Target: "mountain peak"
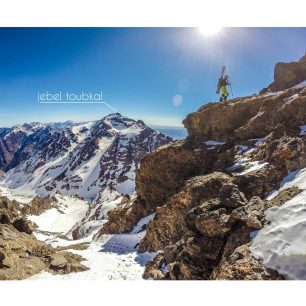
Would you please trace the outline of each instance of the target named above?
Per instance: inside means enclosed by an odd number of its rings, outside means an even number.
[[[117,130],[121,130],[126,129],[130,127],[136,123],[137,121],[134,120],[122,115],[121,114],[117,112],[118,113],[112,113],[104,117],[101,121],[102,121],[109,125],[113,128]]]

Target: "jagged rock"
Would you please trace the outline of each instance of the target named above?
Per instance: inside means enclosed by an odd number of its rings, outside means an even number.
[[[148,213],[144,204],[142,200],[137,199],[130,202],[124,204],[113,209],[108,212],[108,221],[96,235],[94,239],[96,239],[103,234],[118,234],[128,232],[130,232],[140,219],[146,216]]]
[[[49,267],[52,271],[57,273],[64,274],[68,274],[74,272],[80,272],[88,270],[89,269],[80,262],[84,260],[82,256],[75,254],[67,252],[58,252],[51,256],[51,261]]]
[[[229,215],[225,213],[227,212],[225,208],[221,208],[210,212],[206,212],[205,214],[198,215],[195,220],[195,226],[196,228],[202,235],[213,238],[214,237],[224,237],[226,233],[230,231],[231,227],[229,223],[230,219]]]
[[[273,270],[265,267],[262,263],[254,258],[250,253],[249,244],[248,244],[237,247],[227,260],[222,261],[221,265],[211,274],[211,279],[216,280],[280,280],[284,279],[280,274]]]
[[[293,198],[301,192],[301,190],[296,186],[294,186],[281,191],[275,197],[268,201],[267,200],[267,205],[271,206],[271,207],[275,206],[279,206],[278,207],[282,205],[286,202]]]
[[[244,194],[240,192],[237,185],[231,184],[226,184],[224,185],[223,185],[220,191],[220,200],[222,205],[229,208],[236,208],[244,205],[247,203],[247,199],[245,198]]]
[[[160,206],[171,196],[178,192],[181,187],[185,184],[185,180],[193,176],[203,173],[204,163],[204,158],[196,154],[193,149],[184,145],[184,141],[178,141],[162,147],[156,150],[142,159],[140,168],[136,176],[136,183],[137,193],[140,198],[144,200],[148,211],[153,211],[156,207]]]
[[[164,246],[175,243],[183,237],[189,236],[192,231],[188,226],[186,219],[186,215],[193,207],[198,206],[203,202],[217,197],[223,184],[229,183],[231,179],[228,175],[221,173],[213,173],[208,175],[195,177],[187,181],[185,187],[177,194],[169,199],[164,206],[157,208],[155,217],[147,226],[146,234],[143,240],[141,241],[139,249],[142,251],[156,251],[163,248]]]
[[[218,154],[212,150],[208,150],[206,145],[203,144],[196,148],[188,145],[183,141],[177,141],[159,148],[142,159],[141,166],[136,175],[136,185],[138,197],[136,201],[118,207],[108,213],[108,220],[98,236],[103,233],[106,234],[112,234],[126,232],[130,231],[134,225],[143,217],[151,213],[156,211],[158,207],[163,205],[171,196],[179,191],[184,185],[188,179],[198,174],[205,174],[213,169],[221,171],[233,163],[234,157],[234,148],[225,146],[222,150],[218,150]]]
[[[268,88],[263,89],[260,93],[264,93],[273,91],[277,91],[289,88],[302,82],[306,79],[306,53],[298,62],[294,62],[286,63],[281,62],[276,64],[274,70],[274,82],[269,85]]]
[[[41,271],[46,270],[50,267],[54,273],[68,273],[72,272],[83,271],[88,268],[80,263],[84,258],[78,255],[67,252],[58,253],[52,246],[38,240],[31,234],[33,230],[33,224],[25,219],[24,210],[21,204],[15,201],[11,201],[5,197],[0,197],[0,258],[0,280],[6,280],[25,279]]]
[[[0,268],[2,265],[2,263],[5,258],[5,257],[4,253],[0,250]]]
[[[274,166],[269,165],[256,171],[249,172],[243,175],[238,175],[234,177],[233,181],[245,195],[247,199],[251,199],[254,196],[258,196],[262,198],[268,196],[271,192],[279,187],[279,183],[286,173],[278,171]]]
[[[32,251],[35,247],[39,246],[43,247],[45,244],[36,240],[34,237],[24,232],[20,232],[11,225],[7,224],[0,224],[0,242],[1,250],[5,257],[2,262],[2,268],[0,268],[0,279],[23,279],[35,274],[46,268],[44,263],[42,259],[38,257],[30,255]]]
[[[33,232],[33,228],[30,222],[24,218],[19,218],[21,219],[16,219],[12,224],[18,231],[28,233],[26,234],[31,234]]]
[[[235,209],[231,212],[230,219],[233,220],[239,220],[245,222],[248,227],[258,229],[262,228],[262,225],[261,220],[263,219],[264,213],[266,206],[264,201],[263,201],[258,197],[254,196],[247,204],[241,207]]]
[[[10,224],[18,230],[18,231],[23,232],[30,234],[33,232],[33,224],[29,221],[23,216],[22,217],[21,212],[19,208],[20,206],[16,201],[12,201],[10,200],[6,197],[1,196],[0,199],[0,224]]]
[[[50,197],[41,198],[37,196],[36,196],[28,203],[24,204],[24,205],[21,209],[22,213],[28,215],[39,215],[45,211],[52,208],[56,203],[56,198],[54,197],[50,198]]]
[[[294,132],[288,130],[282,125],[278,125],[274,131],[267,136],[261,146],[259,146],[253,155],[255,159],[262,160],[267,162],[274,166],[279,172],[287,173],[306,166],[306,139],[298,137]]]
[[[218,199],[214,199],[207,201],[192,209],[187,213],[186,220],[188,224],[191,228],[205,236],[210,237],[223,237],[230,230],[231,226],[229,219],[229,215],[224,207],[221,207],[221,201]]]
[[[145,279],[162,280],[167,278],[164,272],[162,272],[163,268],[165,267],[165,263],[164,258],[162,254],[157,254],[157,256],[155,256],[154,260],[150,261],[146,267],[145,268],[143,276]]]

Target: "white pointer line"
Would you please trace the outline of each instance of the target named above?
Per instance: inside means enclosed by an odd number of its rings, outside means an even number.
[[[39,101],[40,104],[103,104],[110,108],[114,111],[118,111],[116,109],[107,103],[106,102],[96,101],[89,101],[91,102],[85,101],[44,101],[46,102]]]

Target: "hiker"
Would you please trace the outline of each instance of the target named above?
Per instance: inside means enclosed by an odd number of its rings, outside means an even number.
[[[217,94],[219,94],[221,91],[221,96],[219,101],[221,102],[226,101],[229,94],[229,92],[227,90],[227,85],[230,85],[229,79],[227,73],[219,78],[217,90]]]

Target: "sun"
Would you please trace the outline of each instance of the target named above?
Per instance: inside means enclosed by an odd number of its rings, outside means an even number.
[[[222,27],[218,27],[213,25],[207,25],[209,26],[202,27],[198,27],[199,32],[203,35],[208,36],[213,36],[217,34],[221,31]]]

